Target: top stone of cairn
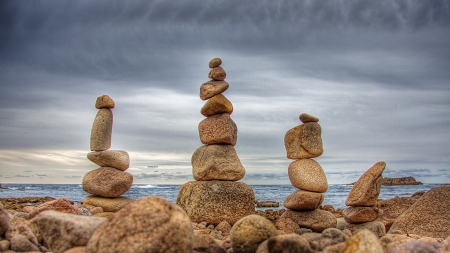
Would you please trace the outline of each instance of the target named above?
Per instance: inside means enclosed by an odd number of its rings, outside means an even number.
[[[220,58],[213,58],[209,63],[209,67],[212,68],[214,68],[219,66],[223,63],[222,62]]]
[[[299,117],[300,121],[303,123],[313,122],[317,122],[320,120],[316,117],[306,113],[302,113]]]
[[[95,106],[98,109],[105,108],[109,108],[111,109],[115,107],[115,102],[107,95],[101,95],[103,96],[98,97],[96,101]]]

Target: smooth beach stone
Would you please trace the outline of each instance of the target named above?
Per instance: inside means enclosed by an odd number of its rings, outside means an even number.
[[[303,123],[313,122],[317,122],[320,120],[316,117],[306,113],[302,113],[299,117],[300,121]]]
[[[376,220],[378,217],[379,210],[378,208],[370,207],[352,207],[345,209],[343,213],[345,221],[349,223],[357,223],[368,222]]]
[[[91,236],[100,224],[106,220],[106,218],[102,218],[62,213],[57,211],[48,210],[41,213],[33,219],[42,233],[45,241],[47,245],[52,252],[59,253],[65,252],[65,251],[77,246],[86,246]]]
[[[288,130],[284,137],[285,147],[287,154],[287,158],[291,159],[295,159],[312,158],[317,157],[323,154],[323,147],[321,135],[321,128],[319,124],[314,122],[308,122]]]
[[[121,196],[120,197],[112,198],[106,198],[98,196],[92,195],[90,196],[86,196],[83,201],[84,204],[86,204],[102,208],[104,212],[116,212],[118,211],[132,202],[134,202],[134,200],[130,198]]]
[[[207,117],[218,114],[225,113],[232,114],[233,110],[233,108],[232,104],[225,96],[221,94],[217,94],[208,100],[207,101],[201,109],[201,114]]]
[[[255,200],[254,193],[251,187],[246,184],[241,182],[225,181],[191,181],[182,185],[178,193],[176,204],[180,205],[185,210],[192,222],[200,222],[204,221],[210,224],[216,225],[223,221],[227,221],[231,225],[241,218],[254,213],[255,207]]]
[[[322,250],[331,245],[334,245],[339,243],[346,242],[349,238],[350,237],[340,230],[336,228],[326,228],[322,233],[320,238],[318,242],[319,246],[319,250]]]
[[[103,108],[98,111],[96,116],[91,130],[90,145],[90,151],[101,151],[109,149],[111,146],[111,140],[113,120],[113,115],[111,110],[107,108]]]
[[[383,237],[386,233],[384,225],[382,222],[376,220],[374,221],[367,222],[361,223],[352,223],[346,226],[346,229],[350,230],[353,233],[360,230],[365,229],[370,231],[374,234],[379,238]]]
[[[383,178],[382,179],[382,174],[386,166],[386,162],[378,162],[370,168],[359,178],[350,191],[346,200],[345,203],[348,206],[374,206],[377,202],[381,187]]]
[[[7,211],[2,208],[0,208],[0,237],[9,229],[10,225],[10,219],[11,221],[10,215]]]
[[[214,68],[220,66],[222,64],[222,60],[219,58],[213,58],[209,63],[209,67],[212,68]]]
[[[212,68],[208,75],[208,77],[216,81],[222,81],[226,78],[226,74],[225,70],[222,67],[218,66],[220,67],[216,67]]]
[[[326,176],[322,168],[315,160],[311,159],[300,159],[302,160],[297,160],[291,163],[288,168],[288,174],[291,184],[295,187],[302,190],[315,192],[322,193],[326,192],[328,188],[328,184]]]
[[[300,211],[305,210],[313,210],[319,208],[322,203],[324,199],[324,198],[323,194],[315,192],[301,190],[297,190],[291,194],[286,197],[283,204],[287,209]]]
[[[349,238],[343,247],[340,252],[345,253],[361,253],[365,252],[376,253],[383,253],[383,247],[379,241],[377,236],[367,229],[363,229],[355,234]]]
[[[27,219],[31,219],[35,217],[42,212],[49,210],[59,211],[60,212],[73,214],[78,215],[82,215],[81,211],[75,206],[66,198],[60,198],[55,200],[46,202],[40,205],[35,208],[29,213],[28,214]]]
[[[241,163],[239,158],[233,146],[229,145],[206,145],[199,148],[193,153],[191,161],[192,165],[192,173],[195,180],[200,181],[218,180],[237,181],[243,178],[245,174],[245,169]]]
[[[280,218],[276,220],[275,225],[278,231],[279,230],[285,234],[295,233],[298,229],[300,229],[299,225],[289,218]]]
[[[228,113],[223,113],[208,117],[200,122],[198,126],[199,133],[200,139],[203,144],[227,144],[235,146],[237,141],[237,134],[238,130],[236,125]]]
[[[114,168],[108,167],[101,167],[97,169],[86,173],[82,181],[82,186],[84,191],[91,194],[100,196],[105,197],[118,197],[127,191],[131,188],[133,182],[133,178],[132,174]]]
[[[256,251],[260,243],[273,236],[278,235],[278,231],[274,225],[271,221],[263,217],[258,215],[253,214],[244,217],[240,219],[235,223],[231,229],[230,234],[230,239],[233,250],[234,253],[252,253]]]
[[[98,109],[105,108],[109,108],[111,109],[115,107],[115,103],[108,95],[104,95],[99,97],[98,97],[96,101],[95,107]]]
[[[191,253],[193,244],[193,230],[189,218],[182,208],[158,196],[147,196],[127,205],[104,222],[95,230],[86,248],[86,253],[120,253],[124,252],[143,253],[150,252],[161,253],[165,252],[170,253]]]
[[[201,100],[206,100],[214,96],[222,93],[228,89],[229,85],[226,81],[216,81],[212,80],[205,83],[203,83],[200,87],[200,96]]]
[[[436,238],[447,238],[450,234],[450,185],[443,185],[431,189],[421,197],[407,210],[396,219],[390,228],[389,233],[392,231],[398,230],[405,234],[414,234]]]
[[[17,234],[10,238],[10,248],[15,252],[41,252],[38,247],[38,246],[33,243],[27,239],[27,237],[21,234]]]
[[[316,252],[311,249],[310,244],[307,239],[297,234],[293,233],[291,234],[286,234],[274,236],[270,237],[267,242],[267,247],[269,252],[279,252],[300,253],[311,253]]]
[[[315,232],[319,232],[320,233],[324,230],[328,228],[335,228],[337,224],[336,217],[330,212],[318,209],[310,211],[302,211],[286,210],[281,216],[281,218],[290,218],[302,228],[308,228]]]
[[[128,169],[130,164],[129,154],[125,151],[121,150],[107,150],[103,151],[96,151],[90,152],[87,154],[87,158],[94,163],[102,167],[111,167],[124,171]]]

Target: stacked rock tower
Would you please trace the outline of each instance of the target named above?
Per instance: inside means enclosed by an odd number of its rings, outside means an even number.
[[[85,198],[83,203],[95,206],[99,206],[103,208],[105,212],[113,212],[118,210],[133,200],[120,195],[129,190],[132,185],[133,177],[130,173],[124,171],[129,168],[130,161],[128,153],[122,150],[109,150],[111,143],[113,119],[112,109],[116,106],[114,102],[108,95],[104,95],[97,98],[95,106],[99,110],[94,120],[91,132],[90,145],[91,152],[86,155],[88,159],[101,167],[86,173],[82,181],[83,190],[93,195]]]
[[[254,212],[254,205],[255,199],[253,190],[247,184],[237,181],[243,178],[245,174],[245,169],[241,163],[234,147],[237,141],[237,126],[231,118],[233,107],[231,103],[222,93],[228,89],[229,85],[225,80],[226,72],[221,66],[222,62],[220,58],[213,58],[209,64],[211,70],[208,76],[211,80],[201,85],[200,90],[200,98],[207,101],[201,109],[201,114],[206,117],[198,126],[200,141],[204,144],[194,152],[191,160],[193,177],[197,181],[192,181],[185,184],[180,188],[177,200],[177,204],[183,207],[193,222],[205,222],[216,225],[224,220],[233,225],[239,219]]]
[[[284,205],[288,210],[281,216],[284,218],[290,218],[302,228],[309,228],[316,232],[320,232],[329,227],[335,227],[337,222],[335,217],[329,212],[318,209],[322,203],[324,199],[323,193],[327,191],[328,185],[326,176],[321,166],[316,161],[310,158],[319,157],[323,152],[323,148],[321,136],[321,127],[318,123],[319,119],[309,114],[303,113],[299,117],[302,124],[287,131],[284,140],[287,154],[287,158],[296,159],[288,166],[288,174],[291,184],[295,187],[299,189],[288,196],[284,201]]]

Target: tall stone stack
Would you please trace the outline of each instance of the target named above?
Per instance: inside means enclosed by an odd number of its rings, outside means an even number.
[[[97,98],[95,106],[99,110],[94,120],[91,132],[90,145],[91,152],[86,155],[88,159],[101,167],[85,174],[82,183],[83,190],[93,195],[85,198],[82,203],[101,207],[107,212],[115,212],[133,200],[125,197],[121,197],[122,194],[129,190],[133,182],[133,176],[129,173],[124,171],[129,168],[130,161],[128,153],[122,150],[109,150],[111,143],[113,119],[112,109],[116,106],[114,102],[108,95],[104,95]]]
[[[207,118],[200,122],[198,127],[200,140],[204,145],[198,148],[193,154],[191,159],[193,176],[196,181],[188,182],[181,187],[177,198],[177,204],[183,207],[192,221],[197,222],[205,221],[209,224],[216,225],[223,221],[233,224],[242,217],[254,213],[255,196],[252,188],[243,182],[236,182],[244,177],[245,169],[241,163],[234,147],[237,141],[237,127],[230,116],[234,110],[232,104],[222,93],[228,89],[229,85],[225,80],[226,71],[220,66],[222,62],[220,58],[213,58],[209,64],[211,70],[208,76],[211,80],[201,85],[200,90],[200,99],[207,100],[200,112]]]
[[[302,113],[299,117],[302,124],[287,131],[284,140],[287,154],[287,158],[296,159],[288,166],[288,173],[291,184],[295,187],[299,189],[285,198],[284,205],[288,210],[280,217],[291,219],[303,228],[309,228],[316,232],[322,232],[325,228],[336,227],[337,221],[335,217],[330,213],[326,211],[318,209],[322,203],[324,199],[323,193],[327,191],[328,185],[326,176],[321,166],[316,161],[310,158],[319,157],[323,152],[323,148],[321,136],[321,127],[318,123],[319,119],[306,113]]]

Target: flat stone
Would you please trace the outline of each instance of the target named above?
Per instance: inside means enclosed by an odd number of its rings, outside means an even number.
[[[96,101],[95,106],[98,109],[105,108],[109,108],[111,109],[115,107],[115,102],[107,95],[101,95],[103,96],[98,97]]]
[[[82,215],[81,211],[76,207],[66,198],[60,198],[55,200],[46,202],[40,205],[35,208],[29,213],[28,214],[27,219],[31,219],[35,217],[39,214],[44,211],[51,210],[78,215]]]
[[[295,187],[302,190],[315,192],[322,193],[326,192],[328,188],[328,184],[326,176],[322,168],[315,160],[311,159],[300,159],[302,160],[297,160],[291,163],[288,168],[288,174],[291,184]]]
[[[377,162],[362,175],[354,185],[350,191],[345,203],[348,206],[374,206],[377,202],[381,187],[382,181],[382,173],[386,166],[386,162]]]
[[[176,203],[184,209],[192,221],[197,223],[205,221],[209,224],[216,225],[225,220],[232,225],[238,220],[243,217],[254,213],[255,209],[254,205],[255,201],[254,193],[251,187],[246,184],[241,182],[225,181],[191,181],[182,185],[179,191]]]
[[[222,64],[222,60],[219,58],[213,58],[209,63],[209,67],[212,68],[214,68],[220,66]]]
[[[310,211],[300,211],[286,210],[281,216],[281,218],[290,218],[302,228],[308,228],[315,232],[319,232],[320,233],[324,230],[328,228],[335,228],[337,224],[337,220],[335,216],[330,212],[318,209]]]
[[[229,85],[226,81],[216,81],[212,80],[202,84],[200,88],[200,97],[202,100],[206,100],[214,96],[222,93],[228,89]]]
[[[212,68],[208,75],[208,77],[216,81],[223,81],[226,77],[226,73],[224,69],[221,67],[220,66]]]
[[[324,199],[324,198],[323,194],[315,192],[301,190],[297,190],[291,194],[286,197],[284,201],[284,205],[287,209],[300,211],[307,210],[313,210],[319,208],[322,203]]]
[[[316,117],[306,113],[302,113],[299,117],[300,121],[303,123],[313,122],[317,122],[320,120]]]
[[[241,163],[239,158],[233,146],[229,145],[206,145],[199,148],[193,153],[191,161],[192,165],[192,171],[194,179],[198,181],[220,180],[233,181],[237,181],[243,178],[245,174],[245,169]]]
[[[233,108],[232,104],[225,96],[221,94],[217,94],[209,99],[204,105],[201,109],[201,114],[207,117],[218,114],[225,113],[232,114],[233,110]]]
[[[374,235],[371,231],[364,229],[363,229],[349,238],[343,247],[340,252],[351,253],[360,253],[364,252],[377,253],[384,253],[383,248],[381,244],[378,240],[378,237]]]
[[[82,186],[84,191],[88,193],[104,197],[118,197],[127,191],[131,188],[133,182],[133,178],[132,174],[114,168],[108,167],[101,167],[97,169],[86,173],[82,181]]]
[[[319,124],[314,122],[308,122],[293,128],[287,131],[284,138],[285,146],[287,154],[287,158],[291,159],[295,159],[312,158],[317,157],[323,154],[323,148],[321,136],[321,128]]]
[[[378,208],[370,207],[352,207],[345,209],[343,213],[345,221],[349,223],[360,223],[373,221],[377,219],[378,217],[379,210]]]
[[[134,202],[134,200],[130,198],[121,196],[120,197],[112,198],[108,198],[92,195],[90,196],[86,196],[83,201],[83,204],[86,204],[102,208],[104,212],[116,212],[132,202]]]
[[[128,169],[130,164],[129,154],[125,151],[121,150],[106,150],[104,151],[94,151],[87,154],[87,158],[94,163],[102,167],[111,167],[124,171]]]
[[[200,139],[203,144],[228,144],[233,146],[236,145],[237,139],[237,134],[238,130],[236,125],[228,113],[223,113],[221,114],[213,115],[201,121],[198,126]]]
[[[94,232],[86,248],[86,253],[132,252],[137,253],[153,252],[182,253],[192,252],[193,240],[193,230],[189,218],[183,210],[178,206],[158,196],[148,196],[131,203],[117,212],[111,217],[101,224]]]
[[[109,149],[111,146],[111,140],[113,120],[113,115],[111,110],[107,108],[103,108],[98,111],[96,116],[91,130],[90,147],[90,151],[101,151]]]

